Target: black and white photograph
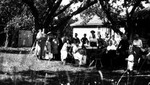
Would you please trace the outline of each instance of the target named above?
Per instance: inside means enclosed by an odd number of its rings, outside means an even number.
[[[0,85],[150,85],[150,0],[0,0]]]

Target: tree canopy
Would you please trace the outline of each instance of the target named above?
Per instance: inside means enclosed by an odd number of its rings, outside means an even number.
[[[135,18],[139,18],[134,16],[138,11],[143,9],[144,7],[145,9],[145,4],[149,3],[149,1],[147,0],[98,0],[100,1],[96,4],[90,7],[82,13],[81,12],[81,17],[86,20],[87,19],[93,15],[95,14],[100,16],[98,17],[105,19],[103,18],[107,18],[108,24],[109,22],[110,28],[111,28],[116,32],[122,34],[118,28],[123,27],[125,27],[126,32],[128,32],[130,34],[129,32],[134,29],[131,25],[133,25],[135,24],[131,21],[134,21]]]
[[[65,5],[61,5],[61,2],[64,0],[22,0],[22,2],[26,4],[29,8],[34,18],[35,26],[36,31],[38,29],[45,28],[47,32],[48,31],[53,30],[63,29],[64,27],[73,16],[79,13],[80,13],[89,7],[98,2],[96,1],[98,0],[69,0],[69,3]],[[80,3],[80,7],[79,5],[76,10],[74,10],[70,9],[71,5],[77,4],[75,3]],[[62,15],[63,13],[63,17]]]
[[[45,28],[46,32],[51,31],[55,31],[59,30],[61,33],[67,26],[68,28],[68,23],[72,23],[71,18],[76,15],[79,14],[87,23],[89,19],[90,19],[92,15],[96,14],[102,19],[106,19],[107,17],[107,20],[111,29],[112,29],[116,32],[121,34],[120,30],[118,28],[121,26],[125,27],[126,32],[130,35],[133,30],[135,30],[133,26],[136,23],[132,23],[134,14],[139,10],[143,9],[144,8],[143,3],[149,3],[149,1],[147,0],[1,0],[0,3],[0,19],[1,17],[0,23],[3,24],[13,26],[19,26],[19,28],[27,28],[32,29],[32,28],[36,30]],[[68,3],[64,4],[61,3],[64,1],[68,1]]]
[[[143,4],[141,3],[144,2],[150,2],[147,0],[99,0],[100,3],[102,8],[106,15],[111,25],[113,30],[117,32],[119,32],[118,28],[116,28],[120,25],[124,26],[126,31],[128,34],[130,36],[134,29],[133,25],[134,25],[133,21],[133,17],[134,13],[135,13],[140,10],[144,8]]]
[[[20,29],[32,29],[32,28],[37,31],[39,29],[43,29],[44,27],[46,32],[51,31],[55,31],[60,30],[58,31],[63,32],[64,28],[69,24],[67,23],[71,23],[70,20],[73,16],[78,14],[80,13],[97,2],[97,0],[68,0],[69,3],[65,4],[63,4],[61,3],[65,0],[1,0],[0,3],[0,11],[1,25],[2,23],[6,26],[5,29],[6,31],[4,32],[8,33],[7,31],[15,30]],[[75,5],[78,4],[78,6],[71,8],[74,4]],[[13,35],[16,35],[17,32],[14,32]],[[6,37],[10,36],[7,33]],[[8,39],[10,38],[5,38]]]

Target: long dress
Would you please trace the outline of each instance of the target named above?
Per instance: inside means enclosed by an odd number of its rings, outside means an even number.
[[[45,48],[46,52],[45,59],[52,59],[53,57],[51,50],[51,43],[48,39],[46,42],[46,50]]]
[[[42,33],[39,32],[36,37],[37,41],[36,42],[35,50],[35,54],[38,58],[42,59],[41,58],[45,57],[45,47],[46,39],[46,35]]]
[[[57,38],[54,38],[52,41],[52,49],[53,57],[54,59],[58,59],[59,56],[58,55],[59,51],[58,53],[59,48],[58,50],[59,42]]]
[[[67,51],[67,47],[70,45],[66,43],[64,43],[63,47],[62,45],[61,54],[61,61],[63,62],[67,57],[68,52]]]

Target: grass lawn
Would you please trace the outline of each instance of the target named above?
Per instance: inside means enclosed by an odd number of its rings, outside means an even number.
[[[57,72],[58,71],[70,71],[74,72],[86,70],[88,69],[88,70],[92,68],[79,67],[75,67],[71,65],[67,64],[69,65],[62,65],[62,62],[60,61],[55,61],[41,60],[37,59],[32,53],[30,54],[20,54],[4,53],[0,53],[1,66],[1,70],[4,72],[12,72],[15,67],[15,70],[16,72],[28,70],[32,70],[37,71],[44,70]]]
[[[92,67],[76,67],[70,64],[64,65],[63,66],[61,61],[56,61],[40,60],[36,58],[33,54],[34,53],[29,53],[30,49],[31,48],[24,48],[26,49],[20,48],[16,48],[18,49],[10,48],[8,49],[4,48],[0,48],[0,85],[101,85],[100,77],[98,71],[96,70]],[[111,72],[106,70],[102,70],[102,71],[104,78],[104,85],[114,85],[114,82],[117,82],[124,71],[113,71]],[[147,85],[149,82],[150,77],[140,77],[135,80],[137,81],[143,81],[140,83],[141,82],[136,82],[136,84],[134,85]],[[126,81],[126,78],[123,78],[120,85],[125,85]]]
[[[93,67],[76,67],[70,64],[64,65],[63,65],[61,61],[56,61],[40,60],[35,57],[32,53],[25,54],[17,53],[8,53],[0,52],[0,71],[3,73],[0,73],[0,85],[38,85],[46,85],[46,83],[50,85],[66,85],[69,81],[71,84],[72,85],[79,85],[82,83],[89,81],[89,79],[91,80],[88,76],[92,74],[86,74],[93,70]],[[99,74],[98,76],[96,72],[93,81],[99,77]],[[92,75],[94,75],[93,73]],[[98,77],[95,77],[96,76]]]

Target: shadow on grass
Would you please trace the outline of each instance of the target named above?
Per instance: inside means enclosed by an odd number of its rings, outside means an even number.
[[[63,71],[54,72],[42,70],[43,71],[36,71],[30,70],[26,71],[23,71],[15,73],[9,76],[13,76],[6,79],[0,80],[0,85],[102,85],[102,81],[97,71],[86,71],[88,72],[83,71],[79,72]],[[112,82],[108,82],[108,81],[103,85],[112,85]]]
[[[119,79],[122,74],[117,73],[113,72],[102,72],[104,76],[104,78],[103,82],[99,74],[96,70],[90,71],[82,71],[78,72],[66,71],[59,71],[55,72],[43,70],[39,71],[27,70],[29,71],[23,71],[11,74],[7,74],[9,77],[2,79],[0,79],[0,85],[116,85],[116,83]],[[150,77],[146,76],[146,77],[138,75],[133,75],[135,76],[131,76],[130,79],[129,83],[135,83],[134,85],[148,85],[148,84],[150,81]],[[125,75],[120,82],[119,85],[126,85],[127,81],[127,76]],[[128,84],[130,85],[132,84]],[[137,82],[134,82],[135,81]]]

